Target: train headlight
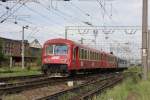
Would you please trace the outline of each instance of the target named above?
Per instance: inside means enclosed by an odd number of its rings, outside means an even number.
[[[50,63],[50,59],[46,58],[45,57],[44,62],[48,63],[49,61]]]
[[[67,63],[67,59],[61,59],[62,64],[63,63]]]

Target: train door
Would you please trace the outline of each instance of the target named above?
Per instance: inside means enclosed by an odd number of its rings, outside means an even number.
[[[75,47],[73,51],[73,59],[74,65],[73,65],[75,69],[78,69],[79,67],[79,51],[78,53],[79,49],[78,47]]]

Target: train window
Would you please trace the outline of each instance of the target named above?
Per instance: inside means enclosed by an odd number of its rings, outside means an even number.
[[[99,52],[99,60],[101,60],[101,54]]]
[[[104,54],[100,55],[102,56],[102,60],[104,60]]]
[[[93,60],[95,60],[95,55],[93,51]]]
[[[88,49],[88,59],[87,57],[88,61],[90,57],[90,51]]]
[[[91,60],[93,60],[93,52],[91,50],[90,57],[91,55]]]
[[[54,54],[59,54],[64,55],[62,54],[67,54],[68,50],[68,47],[66,45],[62,44],[57,44],[59,45],[54,45]]]
[[[96,52],[94,52],[94,60],[96,60]]]
[[[85,59],[85,50],[83,48],[83,59]]]
[[[98,52],[97,56],[98,54],[98,60],[100,60],[99,57],[100,59],[99,54]]]
[[[95,52],[93,52],[93,60],[95,60]]]
[[[92,60],[94,60],[94,52],[92,52]]]
[[[83,49],[81,49],[81,59],[83,59]]]
[[[95,54],[96,57],[96,61],[97,59],[97,53],[95,53],[96,55]]]
[[[90,50],[90,60],[92,60],[92,58],[91,55],[92,57],[92,52]]]
[[[87,59],[87,50],[85,50],[85,59]]]
[[[86,52],[87,57],[86,58],[88,61],[88,55],[89,57],[88,49]]]
[[[82,49],[80,49],[80,59],[82,59]]]
[[[96,61],[97,59],[97,53],[95,53],[96,55]]]
[[[74,48],[73,51],[73,57],[75,60],[76,56],[76,48]]]
[[[85,59],[85,50],[83,48],[83,59]]]
[[[46,54],[48,55],[53,54],[53,45],[48,45],[46,48]]]

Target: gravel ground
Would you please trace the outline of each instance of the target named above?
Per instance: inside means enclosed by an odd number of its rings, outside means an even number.
[[[15,94],[4,96],[3,95],[2,100],[32,100],[46,96],[53,94],[66,89],[70,87],[66,84],[68,83],[63,83],[65,84],[54,85],[56,86],[51,86],[40,88],[30,90],[21,92],[22,93]],[[80,82],[76,82],[75,85],[77,85],[83,83],[81,80]]]

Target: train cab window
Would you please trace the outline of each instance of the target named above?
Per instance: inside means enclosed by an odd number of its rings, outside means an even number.
[[[62,55],[67,54],[68,50],[68,46],[64,44],[55,44],[57,45],[53,44],[55,45],[48,45],[46,48],[46,54],[49,55],[54,54],[58,55]]]
[[[54,54],[57,54],[62,55],[67,54],[68,50],[68,47],[65,45],[61,44],[59,45],[54,45]]]
[[[53,54],[53,45],[48,45],[46,48],[46,54],[48,55]]]

